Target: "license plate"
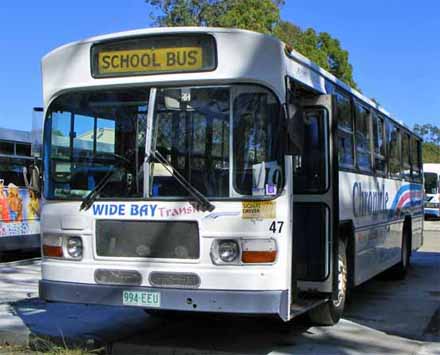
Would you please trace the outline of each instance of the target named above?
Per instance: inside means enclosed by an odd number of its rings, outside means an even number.
[[[161,302],[160,293],[156,292],[131,291],[123,291],[122,298],[123,305],[135,306],[156,307],[160,307]]]

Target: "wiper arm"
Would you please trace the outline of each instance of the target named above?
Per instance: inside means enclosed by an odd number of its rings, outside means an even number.
[[[96,199],[99,194],[105,186],[116,171],[119,171],[116,169],[111,169],[113,170],[109,170],[106,174],[99,182],[84,198],[80,206],[80,211],[85,210],[83,211],[87,211],[92,205]]]
[[[178,170],[174,168],[164,156],[158,151],[154,150],[151,155],[153,157],[166,169],[187,192],[191,194],[191,195],[200,205],[201,209],[203,212],[207,211],[212,212],[216,207],[199,191],[181,174]],[[171,170],[170,165],[172,168]]]

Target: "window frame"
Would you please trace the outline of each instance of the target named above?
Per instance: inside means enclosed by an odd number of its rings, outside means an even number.
[[[413,134],[411,134],[410,141],[411,168],[411,172],[413,181],[419,183],[423,181],[423,176],[422,172],[423,170],[422,147],[422,141],[417,137]],[[413,151],[415,147],[415,152]],[[416,161],[413,159],[416,158]]]
[[[393,179],[402,180],[402,160],[401,137],[402,129],[400,126],[390,119],[387,119],[387,147],[389,153],[388,156],[388,175],[387,173],[388,178]],[[390,126],[392,126],[396,130],[397,134],[397,141],[398,147],[396,151],[398,152],[399,156],[397,159],[393,159],[392,155],[391,142],[390,138],[393,130],[389,130]],[[398,163],[399,169],[397,174],[393,174],[391,167],[392,161]]]
[[[387,131],[386,126],[386,117],[376,111],[373,111],[372,115],[373,133],[373,150],[374,172],[379,176],[383,177],[387,176],[388,172],[388,149],[386,135]],[[383,155],[376,152],[376,135],[379,132],[375,132],[374,125],[377,121],[382,121],[382,139],[384,150]],[[384,162],[384,170],[379,170],[376,161],[378,158]]]
[[[339,164],[339,168],[347,169],[352,170],[356,169],[357,164],[356,151],[356,144],[355,123],[355,119],[352,95],[346,93],[340,90],[335,90],[333,94],[334,98],[333,102],[335,106],[334,112],[336,108],[337,103],[337,94],[347,100],[350,108],[349,112],[352,130],[350,131],[345,128],[340,126],[339,122],[338,117],[334,117],[337,126],[336,133],[337,145],[338,151],[335,153],[338,154],[339,152],[339,139],[341,135],[345,135],[351,137],[351,152],[353,164]]]
[[[356,164],[356,168],[359,172],[364,173],[374,173],[373,154],[373,147],[372,140],[373,136],[372,123],[372,109],[363,103],[359,100],[356,99],[352,102],[354,103],[354,107],[355,135],[355,142]],[[368,135],[366,139],[367,143],[369,160],[369,168],[362,167],[359,165],[358,152],[360,147],[358,147],[358,138],[357,140],[358,132],[358,123],[360,111],[357,107],[361,108],[367,112],[367,123]],[[364,152],[367,153],[367,151]]]

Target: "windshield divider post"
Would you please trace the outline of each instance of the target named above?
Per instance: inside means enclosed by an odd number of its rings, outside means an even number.
[[[144,165],[144,193],[145,197],[150,197],[150,157],[155,148],[152,143],[153,135],[153,122],[154,118],[155,104],[157,92],[157,88],[151,88],[149,97],[147,117],[146,128],[145,154]]]

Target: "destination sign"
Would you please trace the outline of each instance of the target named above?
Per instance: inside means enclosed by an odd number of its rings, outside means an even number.
[[[106,51],[98,53],[98,70],[100,74],[115,73],[160,72],[171,71],[175,72],[184,71],[192,71],[201,69],[203,65],[202,54],[202,49],[195,47],[187,47],[185,48],[166,48],[153,50],[149,49],[139,50],[115,51]]]
[[[94,77],[108,77],[121,76],[144,75],[167,73],[191,72],[211,70],[215,68],[215,48],[212,37],[202,36],[195,36],[179,38],[177,37],[154,37],[144,38],[137,40],[127,40],[115,42],[107,44],[98,44],[92,47],[92,73]]]

